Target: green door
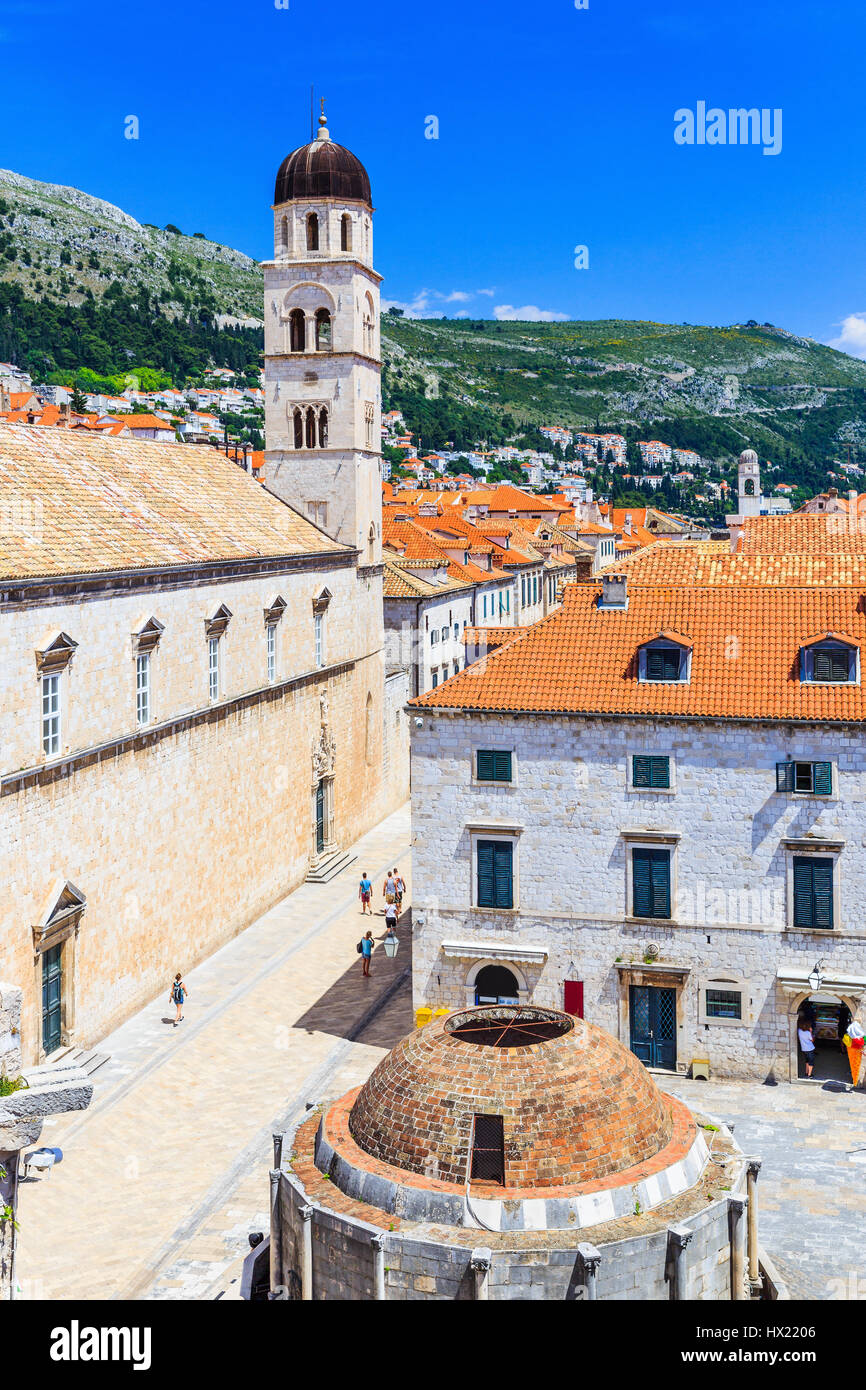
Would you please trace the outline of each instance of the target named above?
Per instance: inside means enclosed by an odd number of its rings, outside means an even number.
[[[677,1056],[676,1033],[676,993],[674,989],[631,985],[630,990],[630,1039],[631,1051],[646,1065],[675,1071]]]
[[[62,946],[58,945],[42,954],[42,1039],[44,1052],[49,1055],[61,1045],[61,1035],[62,966],[61,961]]]
[[[319,781],[316,792],[316,845],[317,853],[321,854],[324,849],[325,841],[324,818],[324,805],[325,801],[324,792],[324,781]]]

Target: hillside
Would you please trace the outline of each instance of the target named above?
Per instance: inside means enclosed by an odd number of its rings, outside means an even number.
[[[426,424],[421,434],[432,448],[441,444],[437,415],[481,414],[492,442],[511,428],[556,423],[587,428],[617,428],[634,437],[656,434],[670,444],[694,448],[710,457],[732,456],[750,443],[767,457],[803,459],[826,464],[845,455],[844,442],[866,449],[866,364],[830,348],[772,326],[753,324],[719,328],[620,321],[543,323],[405,319],[388,313],[383,319],[386,396],[391,406],[404,410],[410,429]]]
[[[482,438],[493,444],[546,423],[619,429],[631,439],[652,437],[728,462],[748,443],[811,486],[850,450],[854,459],[866,458],[866,363],[766,323],[718,327],[618,321],[547,323],[408,319],[386,312],[382,322],[384,408],[400,408],[425,447],[469,447]],[[82,192],[0,170],[0,359],[18,361],[38,380],[70,380],[83,368],[106,377],[150,367],[164,373],[178,385],[215,364],[251,375],[261,363],[262,272],[253,259],[197,235],[141,224],[120,209]]]

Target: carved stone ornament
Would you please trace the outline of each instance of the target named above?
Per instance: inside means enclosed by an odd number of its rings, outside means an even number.
[[[313,741],[312,750],[312,783],[314,788],[322,778],[333,777],[335,772],[336,752],[336,741],[334,737],[324,726],[320,738]]]

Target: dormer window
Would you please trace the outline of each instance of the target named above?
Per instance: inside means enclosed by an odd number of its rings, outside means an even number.
[[[643,682],[664,683],[686,683],[690,677],[691,653],[691,643],[686,639],[678,640],[662,635],[657,639],[641,647],[639,653],[639,680]]]
[[[859,683],[860,678],[859,663],[859,648],[845,639],[834,634],[829,634],[825,637],[805,643],[801,650],[801,679],[804,683],[827,684]]]

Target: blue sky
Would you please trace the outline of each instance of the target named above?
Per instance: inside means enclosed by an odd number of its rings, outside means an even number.
[[[286,10],[267,0],[152,0],[144,7],[98,0],[0,0],[0,167],[81,188],[118,204],[141,220],[198,230],[258,257],[268,256],[274,172],[287,151],[309,138],[309,84],[326,97],[330,134],[358,154],[370,170],[376,208],[376,258],[386,298],[423,313],[620,318],[718,324],[756,318],[866,354],[866,181],[863,176],[866,14],[861,0],[725,0],[591,0],[579,11],[572,0],[413,0],[371,0],[365,8],[340,0],[290,0]],[[702,102],[709,108],[782,109],[782,151],[767,156],[760,145],[677,145],[674,114]],[[140,140],[124,139],[124,117],[140,118]],[[589,269],[574,268],[575,246],[588,247]],[[424,138],[428,116],[438,117],[439,139]]]

